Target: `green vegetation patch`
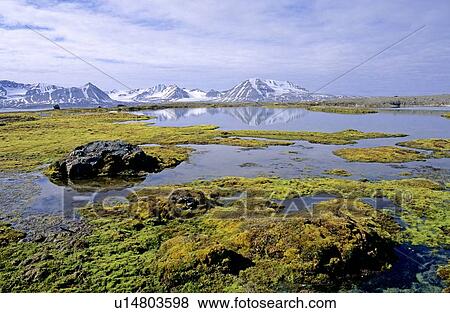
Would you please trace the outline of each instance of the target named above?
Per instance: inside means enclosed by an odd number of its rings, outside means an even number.
[[[404,241],[438,247],[450,246],[449,230],[448,193],[439,184],[423,179],[409,179],[393,181],[367,182],[325,178],[306,179],[244,178],[231,177],[212,181],[198,181],[187,185],[149,187],[130,197],[131,205],[121,204],[109,207],[89,206],[81,211],[91,231],[82,237],[79,233],[68,233],[65,239],[36,242],[19,242],[12,240],[0,249],[0,291],[125,292],[265,292],[332,291],[349,289],[363,277],[389,268],[394,261],[393,248],[396,243]],[[283,206],[274,200],[323,193],[334,194],[338,198],[317,204],[312,212],[285,215]],[[387,197],[404,209],[398,213],[408,226],[403,232],[390,216],[392,212],[377,210],[357,199],[377,195]],[[247,198],[236,196],[245,191]]]
[[[115,140],[119,139],[134,144],[158,144],[166,147],[152,150],[167,159],[168,164],[181,157],[180,150],[174,145],[187,144],[221,144],[254,148],[275,145],[291,145],[293,140],[306,140],[312,142],[331,144],[347,144],[359,139],[402,136],[398,134],[365,133],[354,130],[350,130],[334,133],[264,131],[235,131],[231,132],[223,131],[212,125],[203,125],[184,127],[161,127],[147,124],[149,117],[136,115],[120,111],[109,111],[105,109],[75,109],[71,110],[56,110],[43,113],[33,112],[0,114],[0,119],[5,120],[0,133],[0,171],[28,171],[44,164],[51,163],[61,158],[78,146],[99,140]],[[248,136],[266,139],[238,138]],[[133,121],[133,123],[120,123],[126,121]],[[188,156],[183,151],[182,156]]]
[[[32,170],[39,166],[58,160],[78,146],[97,140],[115,140],[120,139],[133,144],[146,144],[150,143],[164,145],[165,149],[152,149],[157,153],[168,158],[167,162],[180,157],[180,150],[174,145],[183,144],[222,144],[249,147],[266,147],[270,145],[291,144],[287,142],[275,141],[246,140],[221,136],[221,132],[214,126],[207,125],[187,127],[163,127],[151,126],[143,122],[150,118],[122,112],[109,111],[102,109],[95,110],[61,110],[48,112],[45,116],[38,113],[17,113],[18,120],[2,126],[0,137],[1,142],[0,149],[0,170],[5,171],[9,170],[20,171]],[[139,123],[119,123],[132,120]],[[8,120],[14,115],[9,114]]]
[[[10,224],[0,222],[0,247],[2,247],[6,246],[10,243],[17,242],[22,239],[25,238],[25,234],[23,232],[13,229]]]
[[[378,111],[373,109],[363,108],[353,107],[349,107],[327,106],[309,106],[305,108],[309,111],[324,112],[328,113],[347,114],[369,114],[378,113]]]
[[[171,145],[173,146],[146,146],[142,147],[142,148],[146,154],[154,156],[158,158],[161,162],[163,168],[173,167],[188,159],[190,154],[194,150],[188,147],[183,147],[177,146]]]
[[[439,267],[438,272],[437,272],[439,277],[444,281],[447,287],[444,290],[444,292],[450,292],[450,261],[449,264]]]
[[[450,113],[446,113],[441,115],[443,116],[441,117],[448,118],[450,119]]]
[[[334,154],[351,162],[364,162],[387,163],[399,163],[415,161],[420,161],[424,160],[428,157],[424,154],[414,150],[406,149],[390,146],[379,146],[381,147],[359,148],[349,148],[339,149],[333,152]]]
[[[331,169],[329,170],[325,170],[323,173],[325,174],[339,176],[351,176],[352,174],[346,170],[344,169]]]
[[[240,130],[223,132],[223,134],[228,136],[262,138],[266,139],[285,140],[303,140],[312,143],[329,144],[342,145],[355,143],[357,140],[368,139],[398,137],[404,137],[404,134],[395,134],[375,132],[362,132],[357,130],[349,129],[342,131],[329,133],[321,132],[299,131],[287,131],[265,130]]]
[[[432,138],[434,139],[418,139],[410,141],[401,142],[396,145],[412,148],[425,150],[429,150],[433,151],[431,156],[435,158],[446,158],[450,157],[450,139]]]

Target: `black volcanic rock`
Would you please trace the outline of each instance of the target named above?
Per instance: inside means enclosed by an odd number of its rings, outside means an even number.
[[[99,177],[138,176],[149,172],[153,172],[159,169],[160,165],[159,159],[155,157],[147,155],[142,149],[137,146],[126,143],[122,141],[95,141],[76,148],[65,158],[52,164],[47,172],[48,176],[53,179],[64,180],[68,179],[72,180],[89,179]]]

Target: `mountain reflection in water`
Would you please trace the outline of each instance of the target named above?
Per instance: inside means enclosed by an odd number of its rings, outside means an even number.
[[[185,119],[195,117],[208,115],[212,117],[223,114],[230,116],[239,121],[250,126],[270,125],[289,122],[303,117],[308,113],[306,110],[297,108],[293,109],[277,109],[258,107],[242,107],[238,108],[200,108],[186,109],[182,108],[176,109],[167,109],[151,111],[151,115],[156,116],[159,121],[165,121]]]

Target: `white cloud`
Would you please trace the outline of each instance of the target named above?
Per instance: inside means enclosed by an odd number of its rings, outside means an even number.
[[[173,82],[190,87],[213,88],[226,88],[243,79],[256,76],[279,79],[290,79],[312,90],[423,24],[428,25],[425,30],[367,64],[324,91],[349,94],[394,93],[428,93],[448,91],[450,41],[445,32],[450,23],[448,17],[449,5],[444,1],[434,1],[433,6],[421,1],[298,1],[292,0],[268,1],[219,1],[211,0],[197,1],[165,0],[131,1],[108,0],[90,1],[40,1],[2,0],[0,15],[0,66],[5,79],[55,82],[66,85],[80,85],[90,80],[104,88],[117,88],[116,83],[29,30],[19,26],[30,25],[42,28],[38,31],[53,39],[70,51],[95,64],[131,87],[144,87],[159,82]],[[421,86],[419,91],[413,90],[411,81],[426,79],[430,84]]]

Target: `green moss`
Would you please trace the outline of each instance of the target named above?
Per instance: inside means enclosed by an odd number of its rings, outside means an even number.
[[[152,187],[141,190],[131,198],[131,207],[122,205],[106,208],[91,206],[81,210],[91,232],[86,236],[72,234],[64,240],[37,243],[13,241],[0,249],[0,291],[127,292],[216,292],[333,291],[345,289],[366,274],[376,272],[390,267],[394,243],[404,241],[436,247],[450,246],[449,230],[448,193],[439,184],[423,179],[371,182],[321,178],[312,179],[240,178],[231,177],[212,181],[198,181],[187,185]],[[331,193],[337,195],[337,199],[317,204],[311,214],[307,212],[285,216],[281,207],[271,200],[318,193]],[[384,195],[403,208],[399,213],[408,227],[403,231],[393,222],[389,212],[374,209],[357,198]],[[246,190],[248,198],[224,203],[223,197],[227,198]],[[158,212],[189,212],[181,214],[158,216]]]
[[[309,106],[305,108],[309,111],[313,111],[330,113],[345,114],[367,114],[378,113],[378,111],[373,109],[364,108],[352,107],[348,107],[326,106]]]
[[[322,173],[326,174],[338,176],[351,176],[352,174],[346,170],[344,169],[329,169],[331,170],[326,170]]]
[[[443,116],[441,117],[448,118],[450,119],[450,113],[446,113],[441,115]]]
[[[349,148],[339,149],[333,152],[334,154],[351,162],[365,162],[388,163],[399,163],[425,160],[427,156],[417,151],[408,149],[404,149],[396,147],[388,146],[379,146],[381,147],[361,148]]]
[[[447,287],[444,290],[444,292],[450,292],[450,261],[449,264],[439,267],[438,272],[437,272],[439,277],[444,281]]]
[[[375,132],[369,132],[367,133],[356,130],[349,129],[347,130],[330,133],[302,131],[286,131],[264,130],[240,130],[223,132],[223,134],[228,136],[262,138],[280,140],[303,140],[311,143],[330,144],[342,145],[355,143],[357,140],[366,139],[397,137],[406,136],[403,134],[394,134]]]
[[[24,238],[25,238],[25,234],[23,232],[13,229],[10,224],[8,224],[0,222],[0,247],[3,247],[15,242],[16,242]]]
[[[173,146],[145,146],[141,148],[145,151],[145,153],[156,157],[160,159],[163,168],[173,167],[188,159],[190,153],[193,149],[187,147]]]
[[[434,139],[418,139],[410,141],[402,142],[398,143],[399,146],[402,146],[417,149],[429,150],[433,151],[432,157],[437,158],[446,158],[450,157],[450,139],[432,138]]]
[[[258,195],[278,199],[284,199],[288,197],[302,196],[320,193],[335,194],[345,198],[373,197],[382,195],[390,199],[403,210],[397,212],[408,226],[406,230],[402,232],[402,241],[436,247],[442,246],[446,247],[450,246],[450,237],[448,233],[450,229],[450,213],[447,208],[450,200],[450,194],[440,185],[432,181],[424,179],[408,179],[388,181],[370,182],[324,178],[318,178],[302,180],[292,179],[288,180],[272,178],[258,178],[254,179],[240,178],[228,178],[210,182],[199,181],[194,183],[196,187],[206,191],[219,189],[228,191],[228,196],[243,190]]]

